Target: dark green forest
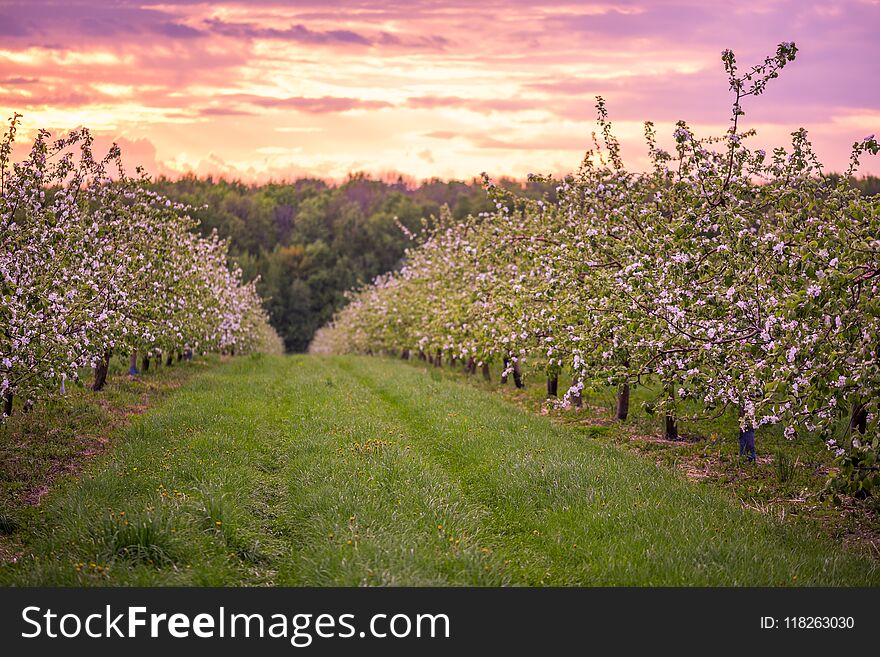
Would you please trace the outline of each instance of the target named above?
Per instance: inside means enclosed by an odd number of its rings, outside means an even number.
[[[289,351],[305,351],[315,333],[345,301],[345,291],[372,280],[377,275],[398,267],[405,250],[411,242],[398,223],[417,234],[446,205],[456,218],[494,209],[479,181],[466,182],[431,180],[414,186],[401,180],[384,181],[357,174],[336,186],[317,179],[299,179],[291,182],[250,185],[239,182],[189,176],[176,180],[161,178],[153,183],[156,190],[171,198],[191,205],[205,235],[216,229],[221,236],[229,239],[232,258],[240,265],[247,280],[260,276],[258,288],[273,322]],[[545,191],[533,183],[523,185],[506,179],[498,184],[540,196]]]
[[[251,185],[235,181],[187,176],[178,180],[158,179],[153,186],[164,195],[193,206],[205,235],[216,229],[221,236],[230,240],[231,256],[240,265],[247,280],[260,276],[258,290],[265,301],[273,324],[283,338],[288,351],[304,351],[317,331],[345,301],[345,291],[372,280],[375,276],[397,267],[410,241],[397,222],[416,234],[446,205],[456,219],[494,209],[477,178],[471,182],[432,180],[413,185],[402,180],[383,181],[355,173],[344,182],[334,186],[318,179],[298,179],[291,182]],[[538,184],[503,180],[497,184],[531,196],[553,195],[553,190]],[[868,195],[880,193],[880,178],[871,176],[851,182]]]

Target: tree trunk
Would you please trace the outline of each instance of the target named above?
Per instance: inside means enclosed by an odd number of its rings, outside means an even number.
[[[501,383],[506,384],[508,380],[508,376],[507,372],[509,367],[510,362],[508,358],[504,356],[503,361],[503,369],[501,377]]]
[[[553,377],[548,377],[547,382],[547,397],[549,398],[558,397],[558,375],[551,376]]]
[[[135,376],[140,373],[137,369],[137,351],[132,351],[130,358],[130,362],[129,375]]]
[[[150,359],[148,355],[144,354],[142,357],[141,364],[141,368],[143,372],[147,372],[149,369],[150,363]]]
[[[861,434],[865,434],[867,429],[867,408],[865,404],[861,403],[857,403],[852,405],[852,408],[849,427],[851,432],[853,431],[857,431]]]
[[[182,360],[183,356],[182,352],[178,350],[176,354],[177,358],[178,363],[179,362]],[[233,348],[233,356],[234,354],[234,346]]]
[[[106,383],[109,366],[109,362],[111,357],[111,351],[107,350],[94,369],[94,380],[92,388],[93,391],[101,391],[104,387]]]
[[[739,439],[740,457],[745,456],[750,462],[754,462],[756,460],[755,437],[754,427],[748,427],[745,429],[740,428]]]
[[[490,368],[488,363],[483,363],[482,368],[482,372],[483,378],[486,382],[491,380]]]
[[[678,440],[679,436],[675,417],[667,414],[665,417],[665,432],[664,437],[668,440]]]
[[[619,387],[618,394],[617,403],[616,418],[621,421],[625,421],[628,416],[630,401],[630,387],[628,383],[624,383]]]
[[[427,361],[428,360],[426,355],[424,351],[420,350],[418,356],[419,360],[423,361]]]
[[[472,356],[467,359],[466,365],[466,372],[471,375],[475,374],[476,370],[476,361]]]
[[[169,351],[167,355],[166,362],[165,361],[166,366],[171,366],[173,363],[173,355],[171,351]]]
[[[521,370],[518,358],[513,363],[513,375],[514,381],[516,388],[524,388],[521,376]]]
[[[4,416],[8,417],[12,417],[14,394],[11,392],[7,392],[4,396],[3,403],[4,412]]]
[[[409,349],[403,349],[401,352],[400,358],[403,360],[409,360],[410,358],[410,353]]]
[[[435,361],[435,366],[438,367],[442,367],[442,353],[441,349],[437,349]]]

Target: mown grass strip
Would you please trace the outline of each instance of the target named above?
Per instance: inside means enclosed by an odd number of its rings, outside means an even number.
[[[26,540],[26,557],[0,569],[0,584],[134,585],[877,585],[880,579],[876,565],[831,542],[812,537],[805,526],[778,522],[745,509],[718,490],[691,482],[653,462],[521,410],[490,393],[449,380],[430,371],[379,358],[243,357],[210,371],[137,420],[123,434],[116,449],[93,462],[80,480],[70,479],[46,497],[40,514],[19,531]]]

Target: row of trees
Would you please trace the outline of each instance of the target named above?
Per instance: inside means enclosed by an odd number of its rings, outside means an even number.
[[[0,143],[0,386],[4,417],[11,414],[16,397],[27,405],[77,379],[82,368],[95,370],[94,389],[102,388],[112,352],[153,356],[186,350],[239,352],[280,349],[280,342],[269,324],[254,282],[243,283],[241,269],[228,267],[228,245],[215,234],[200,236],[187,206],[175,203],[153,191],[140,169],[135,177],[126,176],[117,146],[99,160],[92,152],[92,135],[84,128],[57,139],[40,130],[25,161],[13,162],[11,157],[19,115],[14,116]]]
[[[737,410],[743,437],[762,426],[782,423],[787,437],[806,432],[820,432],[841,461],[844,487],[862,492],[878,485],[878,399],[880,395],[880,197],[863,195],[848,183],[864,153],[880,153],[880,145],[872,134],[854,144],[849,171],[834,177],[825,176],[803,129],[794,133],[790,148],[751,149],[741,126],[745,98],[759,95],[797,53],[794,43],[784,43],[762,63],[742,73],[731,51],[722,56],[734,100],[730,128],[722,138],[698,138],[684,121],[677,124],[673,153],[658,148],[652,124],[644,126],[653,169],[641,174],[625,170],[602,98],[597,104],[599,133],[578,172],[560,180],[535,176],[534,180],[555,186],[554,198],[528,199],[484,181],[496,210],[459,220],[447,214],[409,251],[404,267],[351,294],[351,301],[314,340],[313,351],[415,354],[439,364],[444,356],[461,360],[469,371],[503,362],[503,375],[519,376],[519,363],[525,358],[547,374],[550,395],[564,371],[573,376],[563,400],[577,404],[585,387],[608,384],[619,388],[618,418],[627,417],[630,385],[651,381],[658,393],[648,408],[665,416],[666,437],[675,438],[686,400],[713,414]]]

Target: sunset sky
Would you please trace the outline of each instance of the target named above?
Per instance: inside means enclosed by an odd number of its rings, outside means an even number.
[[[719,53],[733,48],[742,66],[756,63],[783,41],[795,41],[800,49],[797,60],[759,97],[746,102],[745,126],[758,129],[757,146],[784,145],[793,130],[805,126],[828,170],[844,169],[851,143],[880,129],[880,1],[743,0],[716,3],[691,0],[613,2],[425,1],[312,1],[192,2],[185,0],[75,0],[48,2],[0,0],[0,108],[4,117],[22,112],[25,138],[40,126],[59,131],[87,125],[100,137],[99,146],[119,141],[128,165],[143,164],[153,174],[209,173],[258,181],[307,175],[338,179],[358,169],[379,175],[398,171],[418,179],[435,176],[469,179],[481,172],[522,177],[531,172],[563,173],[575,169],[594,129],[594,96],[604,95],[629,167],[645,167],[642,122],[652,119],[669,145],[674,122],[684,118],[699,135],[719,134],[727,128],[731,98]],[[862,171],[880,175],[880,158],[868,158]]]

